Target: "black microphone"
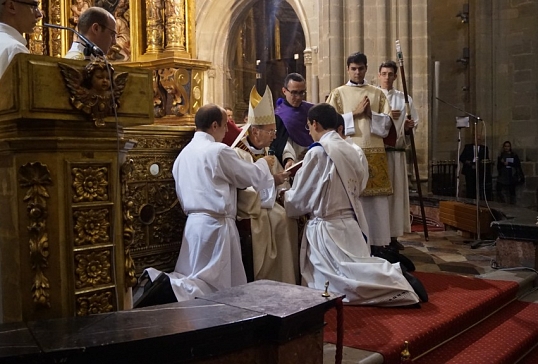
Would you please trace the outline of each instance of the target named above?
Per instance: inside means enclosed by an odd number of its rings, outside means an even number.
[[[68,30],[74,33],[85,43],[91,54],[97,57],[105,57],[104,52],[96,45],[81,34],[76,30],[72,28],[54,24],[45,23],[41,24],[45,27],[66,30]]]

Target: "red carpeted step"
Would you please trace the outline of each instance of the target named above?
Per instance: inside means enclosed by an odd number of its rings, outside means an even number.
[[[538,346],[537,346],[522,359],[521,361],[517,362],[517,364],[534,364],[538,363]]]
[[[344,346],[362,349],[382,353],[386,363],[398,363],[404,341],[409,341],[411,355],[415,357],[427,351],[479,321],[515,298],[519,287],[515,282],[489,280],[445,274],[414,272],[413,274],[422,281],[429,294],[429,302],[424,304],[418,309],[348,306],[344,307]],[[324,337],[326,342],[336,343],[336,312],[332,310],[325,314],[326,325]]]
[[[444,363],[486,363],[490,364],[501,363],[515,363],[522,355],[533,347],[538,340],[538,304],[515,301],[479,324],[433,351],[413,362],[417,364]]]

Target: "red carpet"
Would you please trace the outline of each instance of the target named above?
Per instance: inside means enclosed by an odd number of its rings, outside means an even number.
[[[538,341],[538,304],[515,301],[500,311],[458,337],[414,362],[419,364],[442,363],[486,363],[490,364],[499,363],[514,363]]]
[[[415,272],[413,274],[422,281],[429,294],[429,303],[423,303],[420,309],[344,306],[344,346],[357,348],[381,353],[385,359],[385,363],[399,363],[404,341],[409,341],[409,350],[413,358],[460,332],[462,327],[467,327],[477,322],[515,297],[519,287],[516,282],[497,281],[443,274]],[[329,310],[325,316],[326,323],[324,341],[332,343],[336,343],[336,310]]]
[[[520,364],[534,364],[538,363],[538,346],[536,346],[524,359],[517,363]]]

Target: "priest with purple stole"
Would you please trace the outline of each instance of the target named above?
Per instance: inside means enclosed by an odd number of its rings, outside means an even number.
[[[293,164],[302,160],[309,146],[313,141],[306,127],[307,114],[309,109],[314,105],[305,101],[306,93],[306,82],[303,76],[297,73],[291,73],[285,78],[284,85],[282,89],[285,99],[278,99],[275,111],[276,128],[277,132],[276,139],[271,145],[271,149],[275,151],[277,158],[286,169]]]

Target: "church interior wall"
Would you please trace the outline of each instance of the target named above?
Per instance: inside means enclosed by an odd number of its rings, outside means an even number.
[[[441,62],[440,97],[460,108],[482,118],[484,122],[478,123],[479,131],[486,136],[486,142],[490,151],[490,159],[495,163],[505,139],[511,141],[513,149],[520,157],[527,177],[526,184],[517,189],[517,203],[521,206],[536,208],[536,165],[538,153],[537,145],[538,125],[536,103],[538,61],[535,48],[538,26],[535,20],[538,13],[537,1],[519,2],[506,1],[488,2],[462,0],[435,4],[430,7],[429,19],[434,19],[428,32],[432,60]],[[430,136],[429,145],[436,147],[431,159],[446,160],[457,160],[457,132],[454,118],[464,114],[445,105],[440,104],[436,126],[437,132]],[[462,130],[462,145],[473,141],[472,128]],[[465,4],[468,4],[468,22],[456,16],[465,10]],[[458,61],[465,56],[464,48],[468,48],[468,65]],[[494,185],[496,175],[496,165],[492,165]]]
[[[514,3],[507,0],[485,4],[475,0],[458,0],[447,2],[423,1],[314,1],[289,1],[303,26],[309,54],[307,69],[308,99],[323,101],[332,89],[346,81],[345,57],[352,52],[363,51],[369,58],[368,82],[376,84],[377,65],[386,59],[395,57],[394,39],[399,39],[402,44],[409,93],[413,98],[422,122],[416,131],[417,154],[422,178],[426,178],[430,160],[456,161],[458,136],[455,120],[461,113],[442,103],[438,105],[438,114],[433,114],[435,103],[433,92],[435,64],[439,64],[439,97],[463,110],[477,114],[484,119],[492,158],[498,154],[500,142],[511,139],[515,150],[526,160],[525,167],[531,178],[523,193],[530,194],[532,204],[536,204],[536,189],[533,185],[538,151],[533,130],[536,126],[536,78],[535,74],[536,64],[530,34],[536,34],[536,1]],[[213,87],[206,88],[207,100],[226,103],[231,83],[227,72],[230,56],[208,45],[227,44],[228,49],[234,40],[206,25],[215,22],[225,9],[233,9],[221,28],[232,30],[231,22],[240,21],[238,13],[255,4],[255,1],[225,1],[216,5],[207,1],[197,1],[197,41],[201,58],[213,61],[214,70]],[[462,144],[471,141],[471,129],[462,129]],[[467,9],[467,21],[460,16]],[[397,81],[397,87],[401,89],[401,82]]]

